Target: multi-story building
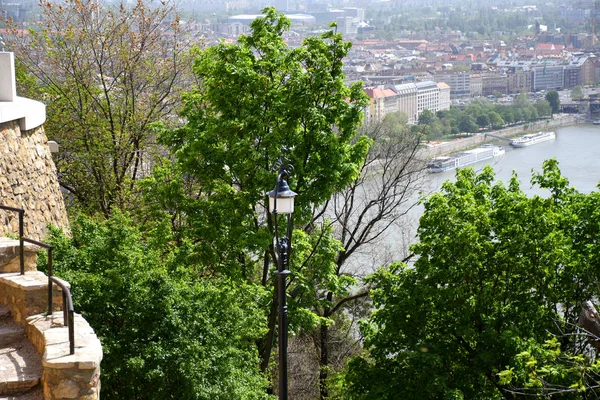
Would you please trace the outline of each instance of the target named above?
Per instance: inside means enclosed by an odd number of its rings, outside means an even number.
[[[402,112],[408,116],[408,122],[412,124],[412,123],[416,123],[418,117],[417,106],[417,95],[418,91],[416,85],[413,83],[407,83],[403,84],[395,85],[391,86],[391,88],[397,95],[398,106],[398,110]]]
[[[477,97],[482,96],[482,92],[483,84],[482,76],[479,74],[472,74],[470,78],[470,96],[473,97]]]
[[[594,61],[596,57],[589,57],[585,56],[587,57],[582,57],[578,59],[578,63],[581,67],[581,84],[583,85],[594,84],[597,80],[597,76],[595,72],[595,63]]]
[[[508,79],[506,75],[492,74],[491,73],[482,75],[482,96],[488,96],[493,95],[497,93],[503,94],[503,95],[508,93]]]
[[[563,83],[564,88],[570,89],[578,85],[581,85],[582,80],[581,77],[581,70],[580,66],[576,65],[568,65],[564,67],[563,71],[564,81],[564,85]]]
[[[356,35],[358,32],[358,28],[360,21],[359,19],[351,17],[338,17],[336,19],[337,27],[337,31],[343,35]]]
[[[415,83],[418,91],[417,94],[417,114],[415,119],[418,120],[419,115],[425,110],[433,111],[431,112],[435,113],[439,110],[440,94],[440,90],[438,87],[436,82],[430,81],[421,82]]]
[[[509,68],[507,74],[508,94],[514,94],[524,92],[531,92],[533,88],[533,71],[524,69]]]
[[[449,85],[447,83],[443,82],[438,82],[437,84],[439,91],[439,96],[438,111],[441,110],[445,110],[450,108],[451,102],[451,89]]]
[[[564,86],[564,65],[544,65],[542,66],[533,67],[533,91],[548,90],[561,90]]]
[[[414,83],[407,83],[396,85],[391,85],[384,89],[378,88],[364,90],[370,99],[369,106],[364,110],[367,122],[380,122],[387,114],[398,111],[407,115],[409,123],[417,123],[420,113],[427,109],[434,113],[438,111],[450,108],[450,87],[446,84],[442,82],[438,83],[431,81]]]
[[[369,104],[364,110],[365,118],[367,122],[377,122],[383,120],[386,114],[394,111],[398,111],[397,96],[396,92],[390,89],[373,88],[369,89],[365,89],[365,92],[370,99]],[[395,105],[390,104],[395,102]]]
[[[450,95],[451,99],[463,98],[471,96],[471,74],[466,72],[439,72],[434,75],[435,82],[445,82],[450,88]]]
[[[342,9],[344,12],[344,16],[355,18],[356,18],[361,21],[365,19],[365,9],[363,8],[349,7],[345,7]]]

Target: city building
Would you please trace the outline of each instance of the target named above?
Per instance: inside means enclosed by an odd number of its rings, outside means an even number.
[[[512,68],[507,71],[507,75],[508,93],[513,94],[524,92],[531,92],[533,89],[533,71],[529,70]]]
[[[470,95],[471,97],[475,97],[482,96],[483,82],[481,74],[471,74],[470,79]]]
[[[360,20],[356,18],[343,16],[345,17],[340,17],[336,18],[337,28],[338,32],[345,36],[349,35],[354,36],[358,33],[358,28]]]
[[[420,113],[427,109],[434,113],[438,111],[450,108],[450,86],[442,82],[438,83],[431,81],[425,81],[414,83],[406,83],[395,85],[390,85],[383,89],[379,88],[365,89],[365,92],[368,96],[370,100],[369,106],[365,109],[366,120],[370,122],[378,122],[382,120],[386,114],[399,111],[407,115],[409,124],[417,123]]]
[[[485,96],[500,94],[504,95],[508,93],[508,80],[507,75],[501,75],[493,73],[489,73],[487,74],[482,74],[482,95]]]
[[[542,66],[533,67],[533,91],[548,90],[561,90],[564,86],[564,65],[544,65]]]
[[[471,74],[467,72],[439,72],[434,75],[434,80],[437,82],[445,82],[450,88],[450,95],[451,99],[463,98],[471,96]]]
[[[408,118],[408,122],[412,124],[416,123],[418,116],[417,105],[417,101],[418,89],[414,83],[403,83],[405,84],[392,85],[391,88],[395,92],[398,105],[398,110],[406,114]]]

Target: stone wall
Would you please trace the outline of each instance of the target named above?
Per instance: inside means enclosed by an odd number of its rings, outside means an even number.
[[[58,182],[56,169],[47,144],[48,141],[42,126],[23,132],[18,121],[0,122],[0,204],[21,208],[25,209],[24,226],[25,236],[38,240],[43,239],[48,224],[53,224],[68,231],[68,221],[65,206]],[[18,214],[0,210],[0,236],[16,236],[18,232]]]

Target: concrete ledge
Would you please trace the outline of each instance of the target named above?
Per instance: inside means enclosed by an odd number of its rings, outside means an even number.
[[[41,102],[17,96],[12,102],[0,102],[0,123],[14,121],[18,121],[22,131],[27,131],[36,128],[44,123],[46,119],[46,106]]]
[[[43,103],[22,97],[16,96],[16,85],[14,55],[12,52],[6,52],[2,51],[0,54],[0,123],[18,120],[21,130],[30,130],[42,125],[46,119],[46,108]]]

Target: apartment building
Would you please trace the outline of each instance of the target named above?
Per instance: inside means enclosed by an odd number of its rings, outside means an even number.
[[[434,74],[434,78],[436,82],[443,82],[447,84],[450,88],[450,95],[451,99],[455,99],[469,97],[471,96],[471,74],[467,72],[442,72]]]
[[[482,96],[488,96],[493,95],[497,93],[503,94],[503,95],[508,93],[508,79],[507,75],[491,74],[482,75]]]
[[[439,91],[439,99],[438,108],[436,111],[449,109],[451,104],[451,88],[447,83],[443,82],[438,82],[437,84]]]
[[[365,120],[369,122],[377,122],[382,120],[386,114],[398,111],[398,101],[396,92],[390,89],[373,88],[369,89],[365,89],[365,92],[369,98],[369,105],[363,110],[365,115]]]
[[[417,103],[418,93],[418,89],[414,83],[404,83],[406,84],[391,85],[391,90],[395,92],[398,105],[398,111],[405,113],[408,117],[408,122],[412,124],[417,122],[418,118]]]
[[[470,96],[473,97],[477,97],[482,96],[483,82],[481,74],[471,74],[470,81]]]
[[[561,90],[564,86],[564,65],[545,65],[543,66],[538,66],[533,68],[533,91],[548,90]]]
[[[378,122],[382,120],[386,114],[399,111],[407,115],[409,123],[413,124],[417,122],[420,114],[426,109],[435,113],[437,111],[450,108],[450,86],[442,82],[438,83],[431,81],[400,84],[398,85],[390,85],[384,89],[380,88],[364,89],[370,100],[369,104],[364,111],[366,120],[370,122]]]
[[[531,92],[533,87],[533,71],[529,70],[519,69],[515,69],[513,68],[508,71],[507,75],[508,93],[512,93]]]

